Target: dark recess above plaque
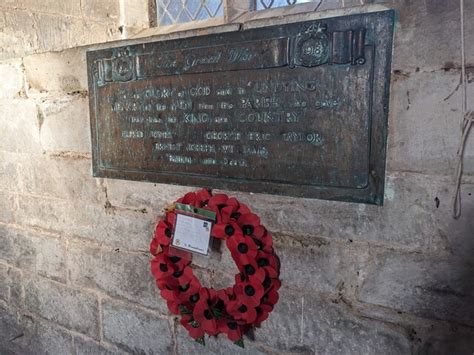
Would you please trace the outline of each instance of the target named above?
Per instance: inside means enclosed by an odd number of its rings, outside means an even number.
[[[280,25],[243,31],[133,45],[87,52],[87,62],[90,96],[93,167],[94,176],[286,195],[377,204],[383,204],[386,145],[394,13],[390,11],[379,12]]]

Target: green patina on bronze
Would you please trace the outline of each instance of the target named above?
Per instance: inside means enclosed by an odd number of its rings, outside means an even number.
[[[87,54],[90,96],[93,167],[94,176],[177,184],[377,204],[383,204],[387,126],[394,11],[379,12],[280,25],[249,30],[91,51]]]

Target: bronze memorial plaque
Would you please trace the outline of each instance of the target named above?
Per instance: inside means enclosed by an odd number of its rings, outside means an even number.
[[[94,176],[237,190],[378,204],[383,204],[389,87],[394,11],[379,12],[281,25],[235,32],[133,45],[87,52],[87,60],[90,95],[93,165]]]

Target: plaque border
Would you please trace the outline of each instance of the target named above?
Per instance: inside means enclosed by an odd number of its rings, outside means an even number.
[[[87,60],[89,91],[89,102],[92,151],[92,171],[94,177],[121,179],[178,185],[215,188],[229,190],[284,195],[298,197],[383,205],[384,197],[386,154],[389,109],[390,81],[395,14],[394,10],[380,11],[310,20],[301,22],[289,22],[288,26],[300,26],[305,29],[313,24],[343,18],[354,21],[359,17],[365,17],[367,21],[374,20],[373,27],[386,31],[385,43],[381,41],[375,32],[371,37],[371,42],[367,45],[372,45],[375,56],[371,86],[373,90],[369,110],[370,117],[368,183],[366,187],[362,188],[304,185],[256,180],[244,180],[237,178],[213,177],[190,173],[181,174],[174,172],[153,172],[133,169],[111,168],[100,165],[100,149],[97,133],[97,103],[98,99],[97,90],[100,85],[99,78],[99,70],[95,64],[98,59],[105,59],[116,53],[126,57],[128,49],[139,46],[141,44],[87,51]],[[281,30],[284,25],[273,25],[242,31],[226,32],[180,39],[146,42],[142,46],[148,46],[159,43],[166,47],[173,43],[181,42],[187,49],[192,49],[194,41],[219,39],[219,44],[225,43],[222,37],[246,34],[251,40],[253,33],[275,33],[275,35],[266,37],[276,39],[285,37]],[[111,80],[126,81],[140,80],[136,75],[125,71]],[[298,64],[298,60],[289,57],[289,65]],[[320,63],[311,63],[311,65],[331,65],[325,61]],[[129,69],[136,70],[136,66],[132,64]],[[303,31],[294,37],[305,35]],[[292,52],[292,44],[288,47]]]

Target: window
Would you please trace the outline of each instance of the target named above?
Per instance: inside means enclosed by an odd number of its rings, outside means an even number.
[[[189,22],[199,20],[203,20],[211,18],[224,16],[224,9],[223,0],[156,0],[156,4],[157,24],[160,26],[172,25],[172,24]]]
[[[256,2],[256,10],[261,10],[279,7],[298,4],[312,2],[316,1],[314,0],[255,0]]]
[[[268,10],[294,5],[307,4],[301,8],[295,5],[293,13],[300,11],[305,8],[309,11],[325,10],[346,7],[345,3],[349,3],[351,7],[358,3],[362,4],[368,0],[351,0],[351,2],[342,0],[149,0],[151,19],[151,26],[165,26],[193,22],[201,20],[216,19],[215,23],[231,22],[242,15],[247,14],[246,19],[250,18],[252,12],[261,14]]]

